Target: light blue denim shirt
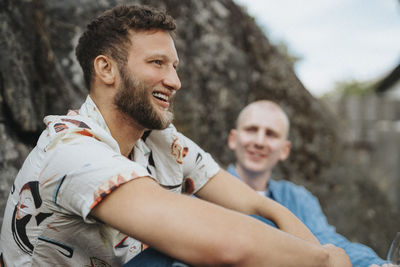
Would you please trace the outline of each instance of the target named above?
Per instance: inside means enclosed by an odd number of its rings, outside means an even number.
[[[373,264],[381,265],[385,263],[372,249],[359,243],[352,243],[344,237],[336,232],[335,227],[329,225],[319,203],[318,199],[302,186],[296,185],[288,181],[276,181],[272,179],[269,179],[266,196],[278,202],[287,208],[305,224],[316,237],[322,245],[329,243],[344,249],[349,257],[353,266],[356,267],[367,267]],[[233,164],[228,167],[228,172],[240,179]]]

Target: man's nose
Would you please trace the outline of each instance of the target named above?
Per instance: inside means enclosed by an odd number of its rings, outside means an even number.
[[[168,88],[172,90],[176,90],[180,89],[181,85],[181,83],[176,70],[175,68],[171,66],[168,70],[168,71],[163,81],[164,85],[168,87]]]
[[[256,140],[255,140],[257,145],[261,146],[265,145],[265,135],[263,131],[258,131],[256,135]]]

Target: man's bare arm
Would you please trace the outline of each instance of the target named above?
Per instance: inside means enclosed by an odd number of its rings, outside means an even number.
[[[268,226],[246,215],[194,198],[169,192],[159,186],[156,182],[149,178],[143,177],[126,183],[114,191],[95,207],[91,214],[105,223],[173,257],[193,265],[213,266],[217,265],[244,266],[331,266],[332,258],[329,250],[317,245],[302,240]]]
[[[285,207],[274,201],[268,198],[261,196],[248,186],[231,175],[224,170],[220,170],[197,194],[198,197],[225,207],[247,214],[251,214],[258,215],[271,220],[274,221],[281,230],[296,236],[300,238],[314,243],[319,244],[318,240],[315,237],[303,223]]]

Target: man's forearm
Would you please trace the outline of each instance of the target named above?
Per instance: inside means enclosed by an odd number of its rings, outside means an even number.
[[[199,197],[227,208],[232,209],[245,214],[254,215],[258,215],[268,219],[274,221],[281,230],[313,243],[319,244],[318,240],[313,235],[304,224],[285,207],[270,199],[259,195],[252,189],[225,171],[221,169],[197,194]],[[229,188],[229,190],[224,189]]]
[[[260,200],[257,202],[259,207],[256,214],[265,218],[272,220],[281,230],[298,237],[304,240],[311,242],[315,244],[320,244],[316,237],[312,233],[298,218],[285,207],[278,203],[268,198],[260,196]]]
[[[329,254],[327,250],[320,246],[312,244],[268,226],[246,215],[197,199],[172,193],[163,189],[152,180],[148,178],[140,178],[124,185],[114,191],[99,204],[92,213],[95,217],[117,229],[173,257],[193,265],[213,266],[217,265],[246,266],[329,266]]]

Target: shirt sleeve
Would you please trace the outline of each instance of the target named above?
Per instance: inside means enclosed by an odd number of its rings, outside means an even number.
[[[215,175],[220,170],[220,166],[216,162],[209,153],[206,152],[202,149],[196,144],[188,138],[181,134],[177,133],[179,139],[187,150],[185,157],[182,158],[183,164],[183,172],[184,178],[182,188],[182,192],[187,194],[191,194],[195,193],[204,186],[209,179]]]
[[[103,199],[121,185],[129,181],[138,177],[150,176],[146,169],[134,162],[129,160],[111,149],[105,144],[91,137],[82,136],[64,144],[60,144],[46,153],[46,164],[40,176],[41,190],[43,195],[50,208],[67,215],[77,215],[83,218],[88,223],[93,222],[89,215],[90,211]]]
[[[297,201],[296,214],[311,231],[322,244],[326,244],[328,243],[333,244],[344,249],[352,262],[353,266],[362,267],[368,267],[372,264],[381,265],[385,263],[372,249],[359,243],[355,243],[351,242],[343,236],[337,233],[335,227],[328,224],[327,219],[323,212],[319,203],[318,199],[303,187],[297,187],[295,191],[295,195],[293,199]]]

